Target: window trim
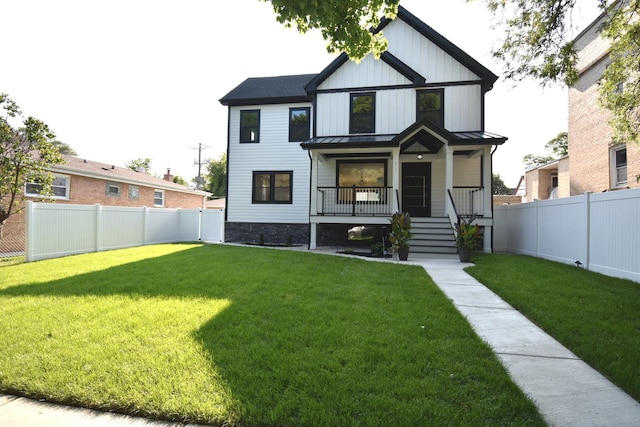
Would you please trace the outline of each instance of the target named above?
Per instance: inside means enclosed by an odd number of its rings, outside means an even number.
[[[252,171],[251,190],[251,198],[252,204],[293,204],[293,170],[288,171]],[[281,201],[275,200],[275,175],[289,175],[289,201]],[[255,181],[256,175],[266,175],[270,175],[269,200],[266,201],[262,200],[256,200],[255,193],[256,186],[255,185]]]
[[[626,144],[624,145],[618,145],[610,148],[610,184],[612,189],[622,188],[626,188],[628,185],[628,161],[623,165],[619,166],[617,163],[616,154],[620,151],[624,150],[626,155],[627,148]],[[626,170],[625,177],[625,181],[618,181],[618,171],[623,168]]]
[[[154,189],[153,197],[154,207],[165,207],[166,202],[165,197],[165,190],[158,189]],[[157,204],[156,201],[156,193],[160,193],[162,196],[162,202],[161,204]]]
[[[424,89],[416,91],[416,121],[421,120],[420,99],[420,94],[432,93],[436,93],[440,95],[440,104],[439,117],[440,123],[435,123],[435,124],[444,128],[445,119],[444,115],[445,107],[444,88],[439,88],[435,89]]]
[[[122,195],[122,184],[118,182],[110,181],[106,181],[105,184],[105,196],[107,197],[120,198]],[[117,193],[112,193],[109,191],[110,187],[113,187],[118,189]]]
[[[358,92],[356,93],[350,93],[349,120],[349,134],[375,134],[376,128],[376,92]],[[359,97],[366,97],[364,96],[372,97],[372,109],[371,113],[366,113],[371,115],[371,119],[372,129],[369,131],[364,131],[354,132],[354,114],[353,110],[354,102],[354,98]],[[365,113],[357,113],[363,115]]]
[[[250,110],[240,110],[239,127],[239,143],[260,143],[260,127],[261,123],[260,122],[261,118],[260,109],[252,109]],[[250,113],[257,113],[257,125],[256,136],[255,140],[243,140],[243,129],[247,127],[243,125],[243,116]]]
[[[289,142],[301,142],[306,140],[310,138],[311,111],[310,107],[290,107],[289,110]],[[293,139],[293,134],[292,130],[293,128],[292,113],[295,111],[301,111],[301,109],[305,111],[307,115],[306,132],[306,137],[302,139]]]
[[[51,173],[55,179],[65,179],[65,196],[58,196],[54,194],[47,196],[40,193],[32,193],[28,192],[28,184],[39,185],[35,182],[27,181],[24,186],[24,194],[26,197],[41,198],[46,197],[50,199],[61,200],[69,200],[70,196],[70,180],[71,176],[63,174]],[[51,187],[53,193],[53,181]]]

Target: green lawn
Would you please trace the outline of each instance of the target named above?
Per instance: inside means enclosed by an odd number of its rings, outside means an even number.
[[[186,244],[153,246],[83,255],[0,268],[0,387],[1,391],[61,402],[159,418],[222,425],[545,425],[531,402],[515,386],[495,357],[420,267],[315,254],[244,247]]]
[[[503,298],[590,365],[609,378],[634,398],[640,401],[640,283],[614,278],[571,266],[533,257],[501,254],[487,255],[478,254],[474,259],[475,266],[465,270]]]

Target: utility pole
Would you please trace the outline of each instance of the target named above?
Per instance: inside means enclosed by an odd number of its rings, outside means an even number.
[[[199,142],[198,147],[190,147],[193,149],[197,149],[198,151],[198,159],[194,161],[194,165],[198,165],[198,174],[195,180],[197,187],[197,189],[200,189],[204,183],[204,180],[201,175],[202,158],[201,154],[203,149],[209,148],[211,148],[207,146],[200,143]]]

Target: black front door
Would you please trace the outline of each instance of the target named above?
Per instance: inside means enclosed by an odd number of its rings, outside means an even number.
[[[409,212],[412,217],[431,217],[431,163],[402,163],[402,211]]]

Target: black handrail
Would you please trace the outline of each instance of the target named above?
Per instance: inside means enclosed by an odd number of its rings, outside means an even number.
[[[401,211],[400,201],[399,198],[399,193],[397,188],[395,191],[396,196],[396,200],[398,208],[398,211]]]
[[[450,200],[456,217],[456,220],[459,224],[460,220],[460,215],[458,214],[456,206],[450,189],[447,189],[447,192]]]

